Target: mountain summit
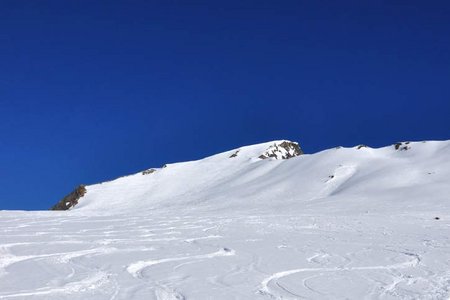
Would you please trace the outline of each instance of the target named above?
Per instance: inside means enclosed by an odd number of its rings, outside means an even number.
[[[246,146],[203,159],[218,162],[222,160],[226,161],[226,157],[239,161],[242,160],[252,160],[252,161],[265,159],[278,160],[282,160],[291,158],[304,154],[298,143],[287,140],[279,140],[275,141],[248,146]],[[86,194],[86,185],[80,185],[53,206],[50,210],[68,210],[73,208],[77,205],[79,200]],[[150,168],[139,173],[142,175],[149,175],[158,171],[158,168]],[[166,165],[159,169],[163,169],[167,167]]]
[[[405,205],[419,209],[425,202],[409,200],[418,198],[427,199],[428,204],[444,205],[445,191],[450,173],[450,141],[404,142],[377,149],[361,145],[350,148],[339,147],[312,154],[303,154],[298,143],[286,140],[279,140],[265,143],[242,147],[211,156],[200,160],[166,165],[160,168],[153,168],[111,181],[93,185],[81,186],[57,203],[52,209],[107,213],[140,212],[164,208],[176,208],[183,209],[187,207],[206,210],[240,210],[247,209],[284,211],[296,207],[303,210],[318,205],[326,206],[337,201],[344,203],[332,209],[379,210],[383,208],[400,209]]]

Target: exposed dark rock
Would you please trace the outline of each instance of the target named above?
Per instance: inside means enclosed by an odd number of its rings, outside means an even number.
[[[367,146],[363,144],[361,144],[357,146],[357,148],[358,150],[362,148],[367,148]]]
[[[156,172],[156,170],[152,168],[153,169],[149,169],[142,172],[142,175],[146,175],[151,174],[155,172]]]
[[[288,158],[298,156],[302,154],[303,154],[303,152],[300,148],[298,143],[294,142],[291,142],[285,141],[279,145],[281,147],[287,150],[287,151],[292,150],[294,150],[294,152],[290,157],[286,157]]]
[[[237,157],[238,154],[240,150],[237,150],[236,152],[232,154],[229,158],[232,158]]]
[[[276,143],[268,148],[265,153],[262,154],[258,157],[261,159],[273,158],[278,159],[287,159],[298,156],[303,154],[303,152],[299,146],[296,142],[285,141],[277,145]]]
[[[439,217],[435,217],[435,220],[440,220],[440,218]]]
[[[76,189],[66,196],[51,208],[51,210],[67,210],[74,206],[78,204],[78,200],[83,197],[86,193],[87,191],[85,185],[81,185],[76,188]]]
[[[395,144],[394,143],[395,150],[405,151],[411,148],[407,145],[411,142],[407,142],[403,143],[404,142],[399,142]]]

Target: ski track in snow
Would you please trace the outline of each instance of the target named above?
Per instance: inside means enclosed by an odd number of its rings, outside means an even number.
[[[235,251],[227,248],[223,248],[213,253],[201,255],[190,256],[182,257],[166,258],[157,260],[141,261],[132,264],[127,267],[127,271],[134,277],[138,278],[141,277],[141,272],[144,268],[158,264],[170,262],[189,260],[197,260],[201,259],[218,257],[223,256],[230,256],[235,255]]]
[[[268,277],[262,281],[260,290],[259,290],[262,294],[266,294],[274,298],[282,299],[286,297],[284,297],[269,287],[270,284],[274,285],[283,291],[288,293],[293,296],[300,297],[299,295],[296,295],[285,288],[278,282],[281,278],[295,274],[305,272],[333,272],[354,271],[377,270],[386,270],[399,269],[413,267],[417,266],[420,261],[419,255],[408,253],[404,253],[405,255],[413,257],[410,261],[384,266],[377,266],[355,267],[345,267],[323,268],[303,268],[284,271],[278,272]]]
[[[448,221],[442,220],[438,222],[425,215],[406,216],[364,215],[353,216],[317,215],[266,215],[252,216],[224,214],[175,217],[117,216],[112,221],[105,217],[52,216],[47,214],[32,218],[21,212],[8,213],[0,212],[0,299],[212,299],[319,299],[340,298],[359,299],[363,297],[413,299],[448,299],[450,283],[450,237],[442,230],[450,228]]]

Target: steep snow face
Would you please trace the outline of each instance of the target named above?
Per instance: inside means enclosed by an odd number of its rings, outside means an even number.
[[[305,211],[319,207],[340,211],[373,211],[394,210],[401,211],[406,206],[412,209],[421,210],[427,205],[438,209],[446,209],[450,207],[448,199],[450,171],[450,141],[413,142],[376,149],[360,146],[352,148],[334,148],[310,155],[300,155],[301,151],[293,146],[298,144],[287,141],[275,141],[232,150],[196,161],[168,165],[163,168],[156,168],[112,181],[85,187],[88,191],[72,211],[103,213],[143,212],[156,209],[169,208],[209,210],[256,210],[283,211],[297,208]]]

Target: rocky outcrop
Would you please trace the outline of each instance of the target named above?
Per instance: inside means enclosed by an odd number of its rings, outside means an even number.
[[[51,208],[50,210],[67,210],[73,207],[78,204],[78,200],[83,197],[86,193],[87,191],[85,185],[81,185],[76,188],[76,189],[66,196]]]
[[[241,151],[239,150],[238,150],[235,152],[230,156],[229,157],[229,158],[233,158],[238,156],[238,153]]]
[[[399,142],[395,144],[394,145],[395,150],[405,151],[410,149],[410,146],[407,146],[411,143],[409,142]]]
[[[151,174],[157,171],[156,170],[156,169],[151,168],[151,169],[144,170],[142,173],[142,175],[146,175]]]
[[[299,144],[295,142],[288,141],[284,141],[280,143],[276,143],[270,146],[264,153],[259,156],[260,159],[274,158],[275,159],[287,159],[298,156],[303,154],[303,152],[299,146]]]

